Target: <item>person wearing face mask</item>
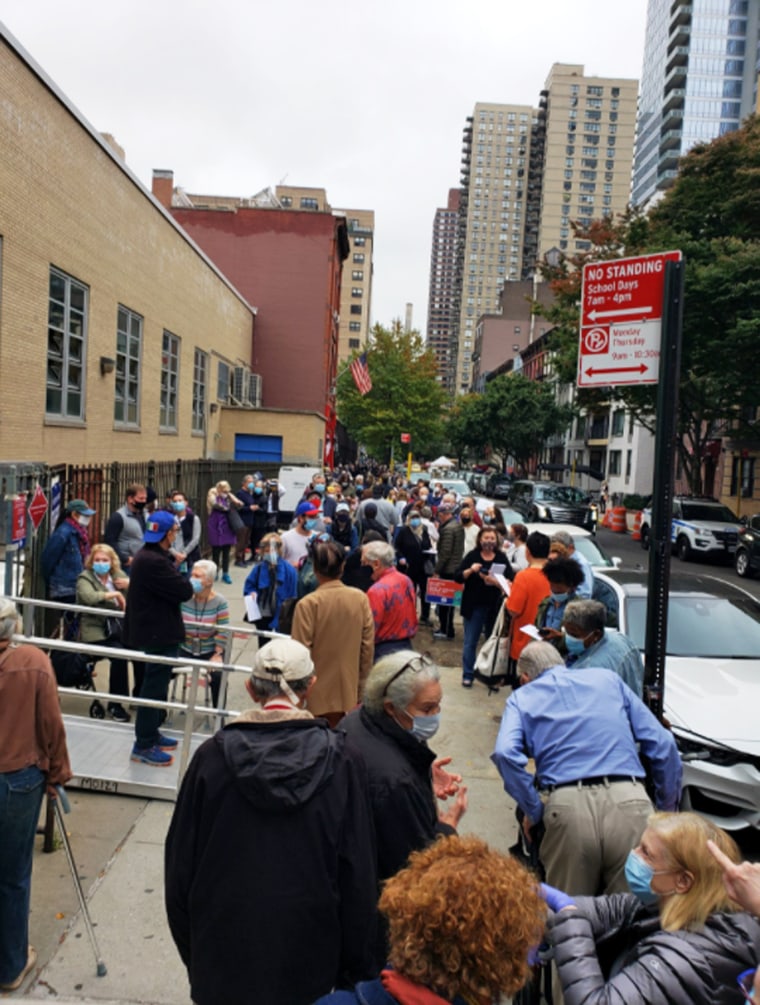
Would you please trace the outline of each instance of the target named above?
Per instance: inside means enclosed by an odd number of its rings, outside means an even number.
[[[498,582],[488,573],[493,565],[504,566],[503,574],[509,579],[514,577],[505,553],[500,550],[498,535],[494,529],[484,525],[477,534],[475,547],[465,554],[454,575],[455,580],[464,584],[461,606],[461,612],[464,628],[462,686],[469,688],[473,686],[478,643],[483,633],[487,639],[492,631],[504,597]]]
[[[632,1005],[703,1003],[707,1005],[739,1005],[745,999],[738,982],[739,975],[756,966],[760,935],[760,922],[749,913],[745,913],[724,887],[721,865],[711,856],[709,841],[729,863],[738,863],[741,855],[733,839],[709,820],[693,812],[652,814],[637,846],[630,853],[625,868],[630,892],[601,897],[576,897],[549,918],[549,931],[566,1005],[608,1005],[614,1001]]]
[[[217,568],[214,562],[204,560],[194,562],[190,577],[190,584],[193,589],[193,597],[181,604],[181,612],[185,628],[185,637],[180,647],[180,654],[219,663],[223,662],[228,634],[225,630],[229,624],[229,607],[226,599],[214,590]],[[219,700],[222,673],[218,670],[210,670],[209,679],[214,707],[219,707]]]
[[[148,495],[146,487],[138,482],[128,486],[125,495],[125,503],[111,515],[107,523],[104,535],[104,542],[112,547],[117,553],[123,570],[129,575],[132,562],[137,552],[142,548],[145,528],[145,513]]]
[[[201,533],[201,524],[200,519],[193,511],[189,505],[186,497],[180,490],[174,490],[171,495],[169,506],[169,511],[173,513],[179,524],[179,531],[172,552],[176,564],[180,572],[189,575],[195,562],[199,561],[201,557],[200,547]]]
[[[416,589],[420,603],[420,612],[419,624],[430,625],[430,605],[426,598],[427,580],[433,568],[434,551],[427,528],[424,524],[419,508],[410,509],[403,526],[398,531],[394,543],[399,570],[410,578]]]
[[[74,499],[66,506],[64,518],[48,540],[42,552],[41,569],[45,582],[48,599],[67,604],[75,604],[77,580],[83,570],[90,551],[88,528],[95,511],[82,499]],[[64,638],[74,638],[76,630],[76,621],[67,613],[64,617]],[[51,613],[46,616],[46,627],[52,631],[62,617],[61,610],[50,609]]]
[[[331,527],[331,532],[334,539],[343,546],[347,555],[358,546],[359,540],[358,532],[352,521],[349,503],[342,501],[337,503]]]
[[[549,884],[573,896],[626,891],[625,867],[629,851],[639,841],[652,807],[644,785],[645,772],[638,750],[650,761],[657,809],[674,811],[679,805],[683,769],[675,740],[643,703],[611,670],[595,667],[567,669],[555,647],[546,642],[527,643],[517,662],[517,673],[522,686],[508,697],[492,757],[507,790],[524,814],[523,830],[530,841],[538,836],[530,829],[543,822],[545,833],[538,849]],[[535,760],[535,775],[526,769],[530,758]]]
[[[566,605],[563,621],[564,640],[568,655],[566,661],[567,665],[575,669],[583,667],[605,667],[615,672],[640,698],[643,694],[644,668],[641,653],[630,639],[620,632],[606,627],[608,613],[604,603],[592,600],[574,600]]]
[[[310,502],[305,500],[298,503],[295,512],[294,525],[281,536],[282,550],[282,557],[297,569],[301,563],[307,556],[307,548],[312,535],[316,533],[319,521],[319,509]]]
[[[229,574],[229,559],[231,546],[235,545],[242,522],[239,511],[244,506],[237,496],[232,494],[229,482],[222,480],[210,489],[207,495],[207,510],[208,514],[207,527],[208,540],[212,550],[212,559],[218,566],[221,562],[222,581],[227,584],[231,584],[232,580]]]
[[[85,569],[78,577],[76,587],[76,602],[82,606],[102,608],[105,612],[124,611],[126,606],[125,596],[130,580],[123,574],[117,554],[110,546],[96,543],[85,563]],[[122,648],[121,622],[115,619],[110,625],[105,616],[83,613],[80,617],[80,640],[84,643]],[[129,696],[128,668],[127,660],[115,657],[110,660],[110,669],[108,690],[112,694]],[[107,708],[108,716],[118,722],[130,722],[130,715],[119,702],[109,701]]]
[[[405,865],[410,854],[431,844],[440,834],[453,834],[467,807],[467,791],[460,776],[447,772],[448,758],[438,759],[428,744],[439,728],[442,696],[439,667],[428,657],[407,651],[390,653],[375,664],[365,684],[361,706],[348,714],[338,725],[364,757],[368,775],[372,815],[376,837],[377,873],[380,883],[394,875]],[[376,951],[378,969],[387,959],[385,932],[380,931]],[[446,810],[439,808],[438,799],[449,799]]]
[[[541,571],[549,582],[551,593],[539,603],[535,623],[542,637],[556,646],[559,652],[566,656],[565,636],[562,625],[567,604],[577,598],[576,590],[583,581],[583,573],[577,563],[568,557],[560,558],[549,558]]]
[[[459,521],[464,530],[464,548],[465,554],[475,548],[478,535],[479,527],[475,522],[473,516],[473,509],[467,506],[464,506],[459,509]]]
[[[296,597],[298,590],[298,575],[296,569],[282,557],[282,543],[278,533],[267,533],[260,542],[261,559],[256,563],[247,576],[243,589],[243,596],[254,595],[262,617],[254,622],[256,628],[263,631],[280,631],[279,618],[283,602]]]
[[[395,567],[395,553],[392,545],[385,542],[376,542],[362,547],[362,563],[371,567],[373,583],[367,594],[371,606],[374,623],[374,661],[391,652],[403,649],[410,650],[418,628],[415,586],[409,577]]]
[[[235,492],[235,496],[241,504],[238,511],[242,525],[238,530],[235,545],[235,567],[246,568],[246,553],[250,549],[253,562],[260,539],[263,535],[266,525],[266,500],[264,483],[256,480],[254,475],[248,474],[243,476],[241,488]],[[253,538],[254,525],[258,531],[255,542]]]

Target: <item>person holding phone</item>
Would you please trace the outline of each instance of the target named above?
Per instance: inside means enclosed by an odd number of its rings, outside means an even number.
[[[562,624],[567,604],[571,601],[577,599],[577,590],[583,581],[583,571],[573,559],[568,557],[549,559],[541,570],[549,583],[551,593],[539,603],[535,623],[541,638],[552,643],[564,656],[567,652]]]
[[[504,596],[498,583],[491,574],[492,569],[499,572],[510,580],[514,578],[514,573],[505,553],[500,547],[500,539],[496,529],[485,525],[478,531],[474,548],[465,554],[454,575],[455,580],[464,584],[461,606],[461,611],[464,627],[464,640],[462,657],[463,667],[462,686],[468,688],[473,687],[477,647],[482,633],[487,639],[492,631]]]

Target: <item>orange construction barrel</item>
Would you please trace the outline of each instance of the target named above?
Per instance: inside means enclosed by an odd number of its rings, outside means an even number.
[[[625,507],[619,506],[621,507],[614,507],[612,512],[611,531],[619,533],[625,533],[627,528],[626,525],[626,512]]]

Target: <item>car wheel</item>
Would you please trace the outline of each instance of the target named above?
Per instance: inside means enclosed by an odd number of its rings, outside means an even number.
[[[642,525],[640,529],[640,541],[642,549],[648,550],[650,546],[650,529],[648,525]]]
[[[744,547],[737,550],[735,558],[735,569],[738,575],[742,577],[750,577],[752,574],[750,564],[749,553]]]
[[[678,537],[677,546],[677,553],[680,560],[685,562],[689,560],[691,556],[692,549],[688,539],[684,536]]]

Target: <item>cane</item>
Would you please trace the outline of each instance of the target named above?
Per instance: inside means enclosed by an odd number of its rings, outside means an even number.
[[[70,813],[70,803],[67,795],[62,786],[56,785],[57,799],[52,800],[55,813],[61,835],[64,848],[83,915],[88,934],[96,960],[96,973],[98,977],[106,976],[107,968],[101,957],[85,897],[77,871],[62,813]]]

